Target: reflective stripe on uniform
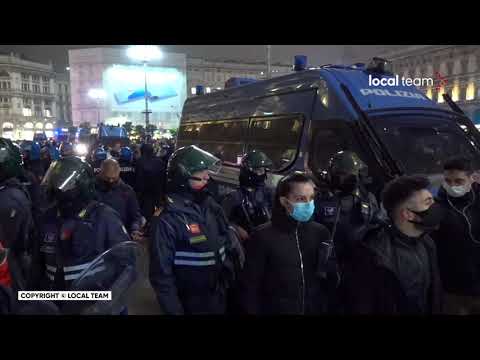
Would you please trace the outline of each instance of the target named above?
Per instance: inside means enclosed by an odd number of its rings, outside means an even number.
[[[66,266],[64,268],[64,272],[72,272],[86,269],[87,268],[92,265],[93,262],[87,262],[89,263],[78,264],[80,265]],[[56,272],[56,267],[50,265],[46,265],[46,269],[51,272],[54,273]],[[104,261],[103,259],[99,261],[97,265],[100,265],[104,263]]]
[[[179,251],[175,253],[175,256],[182,257],[205,258],[206,257],[214,257],[214,252],[187,252]]]
[[[68,281],[74,280],[78,278],[82,273],[83,272],[79,272],[77,273],[65,275],[65,280]],[[87,272],[88,275],[92,275],[98,272],[105,270],[107,268],[104,266],[100,266],[98,267],[93,269]],[[46,275],[52,282],[54,279],[54,275],[50,274],[47,270]]]
[[[226,247],[222,246],[219,251],[220,254],[223,254],[225,252],[225,248]]]
[[[215,265],[215,260],[185,260],[175,259],[174,262],[175,265],[179,265],[198,266],[206,266]]]
[[[221,258],[223,263],[224,260],[225,262],[226,255],[227,254],[223,254]]]

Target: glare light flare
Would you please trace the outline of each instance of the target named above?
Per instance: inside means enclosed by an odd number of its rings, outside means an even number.
[[[159,59],[163,58],[163,54],[160,49],[156,46],[148,45],[139,45],[137,46],[132,46],[127,49],[127,56],[134,60],[138,60],[144,62],[148,62],[152,60]]]
[[[101,89],[90,89],[88,93],[88,95],[90,98],[97,99],[105,99],[107,96],[107,94],[105,90]]]

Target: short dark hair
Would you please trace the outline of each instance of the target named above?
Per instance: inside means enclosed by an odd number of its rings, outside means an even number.
[[[280,205],[280,200],[279,202],[280,197],[284,196],[284,197],[288,195],[291,191],[294,183],[306,183],[311,182],[315,188],[315,183],[312,177],[306,173],[297,171],[296,171],[281,179],[277,185],[275,196],[275,205]]]
[[[392,216],[395,209],[401,204],[410,198],[415,192],[429,188],[430,182],[427,177],[419,176],[401,176],[387,183],[382,193],[382,202],[385,209],[390,217]]]
[[[472,174],[474,170],[473,165],[471,159],[463,156],[456,156],[448,159],[444,164],[444,169],[445,171],[452,170],[463,171],[469,174]]]

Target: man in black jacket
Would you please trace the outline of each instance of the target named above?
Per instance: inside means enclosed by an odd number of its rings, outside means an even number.
[[[142,154],[141,158],[137,161],[135,171],[136,178],[135,191],[137,192],[141,208],[142,214],[149,222],[157,206],[160,207],[161,202],[165,189],[165,182],[166,170],[165,163],[159,158],[154,156],[154,152],[152,144],[147,143],[142,145],[141,150]]]
[[[97,199],[117,211],[124,225],[134,240],[140,240],[142,236],[141,231],[144,220],[140,212],[140,208],[135,193],[131,187],[120,178],[120,165],[115,159],[108,159],[102,162],[100,174],[96,178],[96,191]]]
[[[435,203],[431,194],[428,190],[429,182],[427,178],[414,176],[404,176],[391,181],[385,188],[383,194],[383,205],[392,223],[387,224],[369,232],[355,249],[354,260],[344,273],[345,286],[348,296],[347,311],[356,314],[413,314],[420,315],[442,313],[442,290],[438,268],[435,244],[428,233],[439,225],[444,213],[439,205]]]
[[[327,261],[331,247],[330,234],[326,227],[311,220],[314,210],[314,200],[315,194],[313,181],[305,174],[296,172],[282,179],[277,188],[272,213],[272,221],[257,228],[246,243],[244,268],[241,276],[239,293],[242,311],[248,314],[316,314],[324,313],[328,304],[325,285]]]
[[[450,314],[480,314],[480,185],[474,182],[472,162],[468,158],[457,157],[444,162],[444,181],[437,195],[437,201],[446,210],[448,215],[441,224],[439,230],[431,234],[437,245],[439,264],[442,280],[446,294],[445,311]]]

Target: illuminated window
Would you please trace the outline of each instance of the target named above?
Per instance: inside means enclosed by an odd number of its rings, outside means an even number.
[[[36,122],[35,128],[38,129],[43,129],[43,123],[39,122],[37,124]]]
[[[452,89],[452,96],[451,96],[453,101],[455,101],[455,102],[459,100],[459,87],[457,83]]]
[[[23,116],[32,116],[32,109],[28,107],[24,107],[23,110]]]
[[[443,96],[442,96],[445,92],[445,90],[443,86],[442,86],[438,92],[437,102],[439,103],[443,103],[444,101]]]
[[[475,86],[473,82],[470,82],[468,86],[466,92],[466,100],[473,100],[475,96]]]
[[[427,90],[426,95],[429,99],[432,99],[433,98],[432,93],[432,88],[429,87]]]
[[[210,93],[211,92],[211,88],[210,87],[206,87],[206,93]]]
[[[191,89],[191,93],[192,95],[196,95],[196,87],[192,87]]]

